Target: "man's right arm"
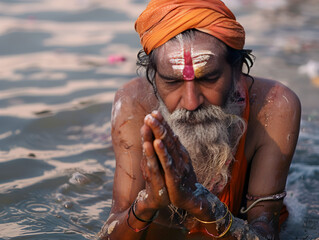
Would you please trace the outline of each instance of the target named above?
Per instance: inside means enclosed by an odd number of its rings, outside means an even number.
[[[112,208],[109,217],[102,228],[99,234],[99,239],[122,239],[125,233],[125,239],[141,239],[143,232],[137,233],[130,229],[127,223],[128,213],[132,204],[141,190],[145,188],[145,183],[140,165],[143,155],[140,133],[140,129],[143,124],[145,113],[148,109],[141,105],[141,100],[139,96],[139,91],[143,90],[148,91],[147,87],[142,86],[141,80],[133,80],[117,91],[114,101],[112,113],[112,137],[113,149],[115,154],[116,164],[113,187],[113,195]],[[147,224],[138,220],[130,213],[129,223],[134,228],[143,229]],[[143,214],[139,212],[141,218],[150,219],[154,211],[143,210]],[[143,208],[140,203],[139,210]]]

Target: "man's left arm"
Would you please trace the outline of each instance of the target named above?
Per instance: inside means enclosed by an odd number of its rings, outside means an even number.
[[[248,195],[252,197],[247,203],[247,207],[253,204],[257,198],[270,197],[277,194],[279,199],[285,189],[286,181],[291,161],[294,153],[298,138],[300,121],[301,109],[299,99],[291,90],[280,84],[275,84],[270,92],[273,101],[266,101],[258,114],[257,121],[255,128],[258,139],[255,151],[251,163],[251,168],[248,187]],[[279,239],[279,219],[283,204],[283,198],[276,200],[271,200],[261,201],[250,209],[247,214],[248,222],[258,231],[268,239]]]

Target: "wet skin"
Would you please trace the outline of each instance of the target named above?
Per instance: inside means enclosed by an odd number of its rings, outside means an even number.
[[[159,113],[151,111],[157,109],[158,101],[146,79],[139,78],[131,81],[118,91],[115,98],[112,123],[112,138],[116,161],[116,168],[113,189],[113,204],[110,216],[100,233],[101,239],[183,239],[187,238],[187,232],[176,228],[168,228],[169,222],[169,212],[167,208],[168,203],[172,203],[176,206],[186,210],[192,215],[204,220],[212,220],[225,214],[217,201],[217,209],[213,212],[204,194],[194,197],[196,178],[188,154],[169,128]],[[292,91],[278,82],[256,78],[249,94],[251,103],[245,150],[246,157],[251,166],[248,187],[248,191],[251,195],[260,196],[267,196],[284,190],[290,164],[298,137],[300,116],[300,104],[298,99]],[[183,46],[183,48],[191,48],[195,51],[209,51],[215,54],[209,59],[198,75],[192,80],[184,80],[183,71],[175,70],[168,59],[173,50],[181,51],[181,46],[178,41],[158,50],[158,72],[156,76],[156,82],[158,93],[170,111],[180,108],[193,110],[202,105],[208,104],[223,105],[232,87],[231,78],[241,74],[233,71],[224,58],[223,45],[215,39],[205,34],[198,34],[193,44]],[[229,233],[224,239],[249,239],[256,235],[261,238],[267,234],[278,240],[278,222],[279,212],[282,206],[282,201],[262,202],[248,212],[247,216],[249,227],[239,219],[235,218]],[[145,189],[144,198],[140,198],[136,206],[136,214],[143,219],[150,219],[159,208],[160,210],[159,218],[147,230],[136,233],[129,228],[126,221],[129,208],[142,189]],[[143,228],[146,224],[130,216],[129,223],[134,228]],[[250,86],[251,82],[249,78],[240,75],[246,85]],[[209,231],[216,234],[215,226],[206,224]],[[190,229],[186,222],[184,227]]]

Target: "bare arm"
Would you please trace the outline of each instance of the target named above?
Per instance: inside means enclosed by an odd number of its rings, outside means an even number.
[[[301,110],[299,99],[292,91],[278,83],[273,84],[264,100],[263,108],[258,113],[256,117],[256,121],[253,125],[256,138],[254,139],[257,143],[252,161],[248,190],[248,194],[255,196],[267,196],[283,192],[285,189],[286,181],[291,161],[294,153],[298,138]],[[282,199],[275,201],[262,201],[250,210],[248,212],[247,216],[250,223],[263,234],[271,239],[279,239],[279,218],[283,203]],[[248,206],[254,202],[248,201]]]
[[[100,239],[121,239],[125,233],[126,239],[141,239],[144,232],[136,233],[128,227],[127,222],[128,212],[132,204],[135,200],[141,190],[145,188],[145,183],[141,169],[140,164],[143,157],[142,143],[140,135],[140,129],[143,124],[143,120],[145,115],[145,111],[151,111],[145,108],[139,102],[143,100],[138,95],[139,90],[143,90],[147,93],[148,89],[138,89],[149,85],[141,83],[140,80],[133,80],[117,92],[114,101],[112,113],[112,139],[116,162],[116,168],[114,177],[112,209],[109,217],[99,233]],[[142,229],[146,224],[138,221],[130,216],[130,224],[136,228]],[[139,215],[147,220],[154,213],[146,209],[144,215]],[[150,100],[146,99],[147,103]]]

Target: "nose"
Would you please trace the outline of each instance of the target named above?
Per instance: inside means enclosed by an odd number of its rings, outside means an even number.
[[[204,99],[199,86],[198,87],[194,80],[191,81],[185,81],[184,84],[184,89],[182,97],[181,106],[183,108],[191,111],[195,110],[203,103]]]

